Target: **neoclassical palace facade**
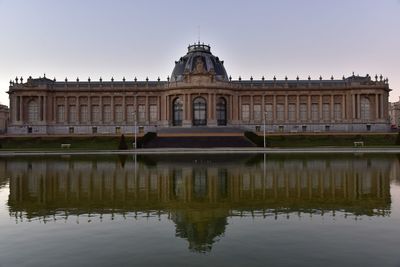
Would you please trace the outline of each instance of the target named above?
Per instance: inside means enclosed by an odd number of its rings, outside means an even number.
[[[171,77],[165,81],[133,80],[112,81],[71,80],[57,81],[45,77],[35,79],[30,77],[25,81],[21,78],[10,82],[9,92],[10,102],[10,119],[8,134],[117,134],[134,132],[135,124],[140,132],[156,131],[164,127],[226,127],[262,131],[265,124],[267,132],[362,132],[366,131],[381,132],[389,130],[388,104],[389,88],[388,81],[381,76],[352,76],[338,80],[331,78],[327,80],[320,78],[316,80],[309,79],[281,80],[274,79],[248,80],[232,80],[227,74],[223,61],[211,53],[210,46],[198,43],[189,46],[187,54],[176,61]]]

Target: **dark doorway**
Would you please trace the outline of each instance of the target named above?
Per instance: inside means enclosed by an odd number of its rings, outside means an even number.
[[[176,98],[173,102],[173,126],[182,126],[183,112],[183,104],[180,98]]]
[[[216,108],[217,123],[219,126],[223,126],[227,124],[227,109],[226,100],[222,97],[221,96],[218,100]]]
[[[201,97],[197,97],[193,102],[193,125],[196,126],[205,126],[207,123],[207,118],[206,120],[207,112],[206,113],[207,106],[206,101],[205,99]]]

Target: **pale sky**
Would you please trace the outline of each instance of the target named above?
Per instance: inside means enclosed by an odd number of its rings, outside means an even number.
[[[282,79],[287,75],[290,79],[311,77],[317,79],[321,74],[323,78],[349,76],[353,73],[361,75],[382,75],[389,78],[391,101],[398,101],[400,93],[400,0],[278,0],[274,1],[204,0],[200,1],[168,0],[159,1],[97,0],[0,0],[0,103],[9,105],[7,92],[10,79],[44,76],[64,80],[66,76],[71,80],[86,80],[90,76],[92,80],[110,80],[112,76],[117,80],[133,80],[135,76],[140,80],[156,80],[159,76],[163,81],[171,74],[175,61],[187,53],[187,44],[198,41],[198,29],[200,25],[200,41],[211,45],[211,51],[224,61],[227,72],[234,80],[239,77],[260,79],[263,75],[268,79],[275,77]]]

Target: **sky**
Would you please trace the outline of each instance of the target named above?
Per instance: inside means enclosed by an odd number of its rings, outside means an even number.
[[[188,44],[200,41],[211,45],[211,52],[224,61],[227,72],[234,79],[262,78],[271,79],[275,76],[280,80],[286,76],[290,79],[311,77],[317,79],[320,75],[324,78],[350,76],[353,72],[357,75],[382,75],[388,78],[391,90],[390,101],[398,101],[400,94],[400,0],[242,0],[204,0],[200,1],[182,0],[144,0],[0,0],[0,103],[10,105],[7,93],[10,79],[44,76],[61,80],[89,79],[120,80],[146,79],[155,80],[159,77],[164,80],[171,74],[175,60],[186,54]]]

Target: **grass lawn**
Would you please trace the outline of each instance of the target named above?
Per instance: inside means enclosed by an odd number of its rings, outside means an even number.
[[[120,137],[108,136],[101,137],[97,136],[95,137],[7,137],[0,140],[1,149],[8,150],[6,149],[19,150],[61,150],[61,144],[71,144],[69,149],[74,150],[114,150],[118,149]],[[128,148],[132,148],[132,144],[133,140],[129,137],[125,137],[126,143],[128,144]]]
[[[372,146],[395,146],[398,136],[397,134],[371,134],[359,135],[361,134],[353,135],[342,135],[277,135],[267,136],[267,143],[268,147],[308,147],[331,146],[352,147],[354,146],[354,142],[363,141],[365,146],[369,147]],[[263,146],[263,137],[252,134],[246,136],[259,146]]]

